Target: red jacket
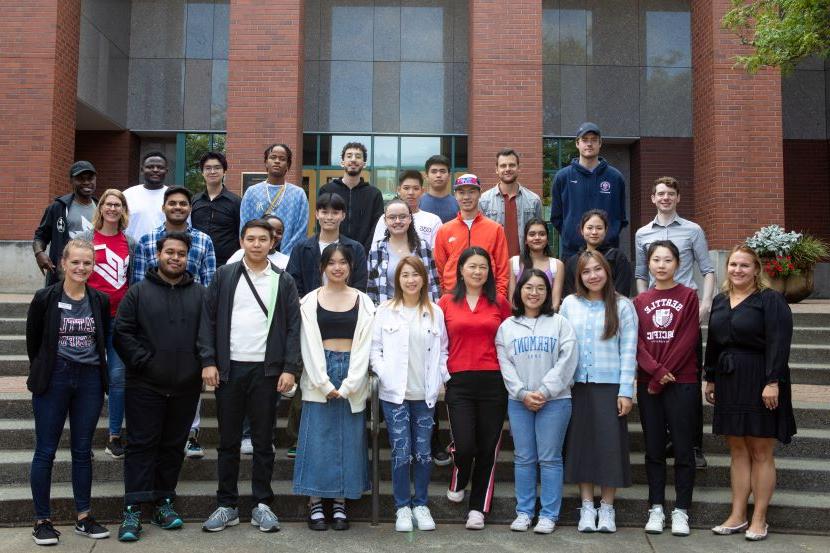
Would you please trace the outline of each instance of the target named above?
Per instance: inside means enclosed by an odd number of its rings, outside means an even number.
[[[507,244],[504,231],[501,225],[479,213],[468,228],[462,217],[460,212],[456,218],[442,225],[437,232],[433,252],[443,294],[452,293],[456,283],[456,272],[458,260],[463,251],[472,246],[479,246],[486,250],[491,257],[492,269],[495,276],[497,293],[503,297],[507,296],[509,272],[509,261]]]

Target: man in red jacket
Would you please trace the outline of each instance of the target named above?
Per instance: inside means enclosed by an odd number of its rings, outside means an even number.
[[[452,293],[456,283],[457,260],[463,251],[472,246],[483,247],[490,254],[498,294],[506,298],[508,286],[509,265],[507,244],[503,226],[485,217],[479,210],[479,200],[481,196],[481,183],[477,176],[470,174],[464,174],[457,179],[454,186],[454,192],[460,211],[456,218],[442,225],[437,232],[435,240],[434,257],[440,280],[443,294]]]

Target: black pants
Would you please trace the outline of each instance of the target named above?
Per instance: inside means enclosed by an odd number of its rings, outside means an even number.
[[[278,394],[276,390],[277,376],[264,376],[264,367],[262,363],[239,362],[232,361],[229,379],[220,383],[215,392],[219,430],[217,502],[222,507],[236,507],[238,502],[238,482],[243,419],[247,416],[250,422],[251,436],[253,447],[252,472],[252,494],[255,502],[270,505],[274,497],[271,485],[274,461],[274,453],[272,447],[272,430],[274,423]]]
[[[675,383],[667,385],[660,394],[652,395],[647,392],[647,383],[638,383],[637,398],[646,447],[646,470],[649,487],[649,505],[663,505],[665,501],[666,471],[666,426],[670,429],[673,440],[675,462],[674,466],[676,498],[675,507],[682,509],[690,509],[695,479],[694,439],[696,432],[695,408],[700,404],[700,387],[694,383]]]
[[[290,442],[289,446],[296,446],[298,441],[300,424],[302,409],[302,395],[300,387],[297,386],[295,394],[290,401],[287,421],[286,434]]]
[[[701,397],[703,369],[703,350],[702,333],[700,333],[696,349],[697,357],[697,390],[696,413],[695,421],[696,423],[694,434],[694,446],[702,451],[703,433],[703,405]]]
[[[500,446],[507,405],[507,394],[500,371],[467,371],[454,374],[447,384],[445,399],[448,408],[450,425],[454,442],[450,447],[453,454],[454,465],[450,485],[452,491],[464,490],[471,480],[469,509],[487,513],[491,504],[495,477],[496,459]]]
[[[184,457],[184,449],[199,397],[198,391],[183,395],[168,396],[140,387],[128,387],[125,392],[126,441],[124,465],[125,505],[133,505],[167,498],[174,499],[176,486]]]

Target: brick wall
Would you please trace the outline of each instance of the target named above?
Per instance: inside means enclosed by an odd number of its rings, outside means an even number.
[[[26,2],[0,0],[3,24],[0,28],[0,173],[3,177],[0,181],[0,239],[30,239],[46,205],[51,202],[52,196],[69,191],[68,169],[73,160],[74,146],[80,15],[80,0],[30,0]]]
[[[487,189],[495,184],[495,154],[500,148],[513,147],[521,156],[521,182],[541,195],[542,185],[542,3],[537,0],[471,0],[469,4],[470,17],[469,144],[469,169],[480,177]]]
[[[288,182],[300,183],[302,167],[303,48],[303,29],[304,17],[302,0],[282,0],[278,2],[263,2],[256,0],[230,0],[229,53],[227,95],[227,136],[226,149],[230,168],[225,181],[234,192],[241,193],[241,171],[264,171],[262,152],[267,145],[276,142],[288,143],[293,152],[292,168],[288,175]]]
[[[782,138],[781,79],[778,70],[764,70],[753,76],[738,68],[733,68],[735,55],[747,52],[736,36],[721,28],[720,21],[731,5],[730,0],[692,0],[693,109],[694,167],[697,221],[706,231],[711,249],[728,249],[765,224],[784,224],[784,176]]]
[[[785,196],[785,216],[786,228],[811,233],[830,242],[830,140],[785,140],[783,144],[784,152]]]
[[[644,137],[632,146],[631,155],[631,173],[630,194],[631,212],[630,217],[632,232],[654,218],[656,210],[651,201],[651,193],[653,184],[656,179],[663,176],[672,176],[680,182],[681,200],[677,210],[680,216],[692,220],[696,219],[695,205],[693,141],[691,138],[654,138]]]
[[[116,188],[123,190],[138,183],[139,167],[139,153],[140,141],[138,136],[128,131],[77,131],[75,141],[75,159],[79,160],[83,159],[91,162],[97,169],[97,190],[99,194],[108,188]]]

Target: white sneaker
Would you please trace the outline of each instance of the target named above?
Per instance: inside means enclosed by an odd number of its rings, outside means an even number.
[[[645,532],[649,534],[660,534],[664,531],[665,514],[661,505],[654,505],[648,512],[649,517],[645,527]]]
[[[690,536],[689,518],[688,514],[678,509],[674,509],[671,514],[672,520],[672,535],[677,536]]]
[[[455,503],[459,503],[463,502],[465,493],[464,490],[454,491],[448,489],[446,494],[448,501]]]
[[[420,530],[425,531],[430,531],[435,530],[436,526],[428,507],[421,505],[423,506],[417,506],[412,509],[412,513],[414,518],[416,527]]]
[[[413,531],[413,522],[412,518],[413,516],[412,511],[409,506],[399,508],[396,512],[395,530],[399,532],[409,532]]]
[[[552,519],[545,517],[540,516],[534,529],[534,533],[539,534],[551,534],[555,529],[555,523]]]
[[[240,451],[242,455],[253,455],[253,449],[252,440],[249,438],[244,438],[241,442],[240,447]]]
[[[515,519],[511,524],[510,529],[517,532],[524,532],[528,531],[531,525],[531,518],[525,513],[519,512]]]
[[[615,514],[614,506],[603,503],[601,503],[598,513],[598,518],[597,531],[604,533],[616,533]]]
[[[578,531],[588,533],[597,532],[597,527],[596,523],[597,515],[597,510],[592,506],[583,505],[580,509],[580,517],[578,525]]]
[[[467,529],[472,530],[480,530],[484,528],[484,517],[483,513],[476,510],[469,511],[467,520],[465,525]]]

